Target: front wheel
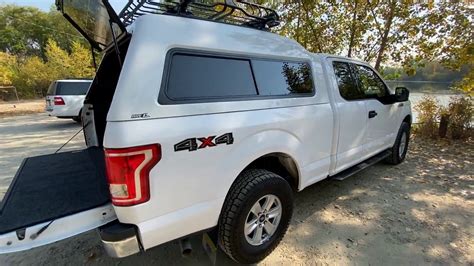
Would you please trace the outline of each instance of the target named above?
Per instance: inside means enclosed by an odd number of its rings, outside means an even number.
[[[403,122],[400,128],[394,145],[391,149],[391,154],[388,158],[387,156],[386,162],[394,165],[399,164],[404,161],[405,158],[408,150],[409,139],[410,135],[410,126],[407,122]]]
[[[284,236],[289,225],[293,210],[293,192],[288,182],[278,175],[269,171],[261,169],[249,169],[241,173],[236,181],[232,186],[228,196],[226,198],[219,222],[219,244],[223,251],[235,261],[239,263],[249,264],[259,262],[271,253],[276,247]]]

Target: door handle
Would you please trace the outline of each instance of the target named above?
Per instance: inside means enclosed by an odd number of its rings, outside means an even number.
[[[398,107],[403,107],[404,105],[404,103],[400,103],[399,102]]]
[[[371,111],[369,111],[368,116],[370,118],[375,118],[373,117],[377,116],[377,112],[373,110]]]

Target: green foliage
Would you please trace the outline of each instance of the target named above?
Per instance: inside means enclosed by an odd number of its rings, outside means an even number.
[[[281,16],[282,25],[276,30],[279,34],[295,39],[311,52],[327,53],[344,55],[371,62],[387,78],[402,78],[405,74],[416,75],[426,66],[431,67],[432,62],[440,62],[443,66],[455,71],[468,71],[464,79],[456,84],[457,89],[472,95],[474,83],[474,32],[472,24],[474,13],[463,1],[429,1],[425,3],[416,3],[392,0],[382,1],[324,1],[302,0],[268,1],[258,0],[256,2],[275,8]],[[84,38],[55,10],[44,12],[36,8],[11,5],[0,5],[0,52],[3,52],[0,64],[2,82],[9,85],[17,74],[17,70],[38,59],[29,59],[36,57],[42,60],[53,73],[51,77],[62,76],[71,76],[80,77],[93,75],[89,62],[90,52],[81,48],[89,46]],[[382,68],[384,64],[396,65],[404,70],[392,72]],[[435,67],[431,75],[440,74]]]
[[[440,110],[439,103],[434,97],[430,95],[425,95],[414,107],[418,115],[418,119],[419,125],[415,129],[415,133],[424,137],[435,138],[437,137],[437,131],[438,127],[437,124]]]
[[[462,97],[458,96],[456,97],[452,97],[447,109],[449,117],[449,126],[451,137],[454,139],[459,139],[467,137],[471,129],[472,119],[474,115],[474,105],[471,97]]]
[[[455,84],[454,88],[465,93],[470,96],[474,96],[474,69],[472,68],[471,68],[468,74],[460,81]]]
[[[401,70],[397,68],[389,67],[383,67],[383,68],[379,70],[381,75],[382,75],[385,80],[397,80],[401,78],[402,74]]]
[[[472,25],[474,19],[472,10],[462,1],[446,1],[419,3],[392,0],[384,1],[331,1],[287,0],[267,5],[277,9],[281,15],[282,25],[277,32],[296,40],[310,51],[314,52],[346,55],[366,61],[372,62],[377,70],[382,70],[383,63],[396,64],[402,66],[406,74],[413,75],[428,62],[438,61],[448,68],[459,71],[463,65],[472,70],[474,65],[472,59],[474,55],[474,31]],[[466,91],[470,84],[472,92],[472,78],[459,86]]]
[[[69,74],[73,77],[93,77],[95,74],[95,70],[93,66],[91,53],[90,49],[84,47],[80,42],[74,41],[72,44],[72,49],[69,57],[71,61],[71,69]]]
[[[406,73],[408,69],[404,69],[401,67],[386,67],[382,68],[380,72],[386,79],[390,80],[394,79],[406,81],[428,81],[437,82],[454,83],[459,82],[465,78],[469,76],[470,70],[467,65],[463,67],[458,71],[457,70],[453,70],[445,66],[438,61],[433,61],[431,62],[421,62],[413,67],[413,73]]]
[[[90,51],[79,43],[74,41],[71,54],[60,48],[56,42],[52,40],[48,40],[45,49],[45,60],[38,56],[31,56],[20,59],[13,55],[4,53],[0,53],[0,58],[8,58],[10,63],[3,64],[3,59],[0,69],[5,69],[4,80],[4,84],[14,85],[17,89],[20,97],[25,98],[31,98],[45,95],[48,87],[52,81],[59,79],[70,78],[91,78],[94,74],[94,70],[91,64],[91,58]]]
[[[42,92],[43,89],[48,87],[52,80],[50,77],[51,73],[41,58],[37,56],[31,56],[22,62],[17,66],[15,78],[13,80],[13,84],[17,89],[18,93],[21,98],[31,98],[44,95]]]
[[[17,58],[14,56],[7,53],[1,52],[0,53],[0,85],[12,85],[12,80],[14,79],[15,75],[15,71],[13,71],[13,67],[17,65]]]
[[[419,136],[433,138],[437,138],[439,131],[439,122],[444,116],[447,120],[449,134],[452,139],[460,139],[468,137],[472,134],[472,119],[474,115],[474,104],[472,98],[469,96],[452,96],[447,107],[441,106],[437,100],[432,96],[424,96],[414,107],[418,115],[418,122],[414,132]]]
[[[55,79],[92,77],[95,73],[92,66],[90,50],[87,43],[84,39],[64,18],[61,14],[53,9],[49,12],[44,12],[36,8],[12,5],[0,5],[0,85],[12,85],[16,87],[20,97],[25,98],[44,96],[50,83]]]
[[[70,24],[66,22],[63,16],[58,12],[54,10],[49,12],[45,12],[33,7],[10,5],[0,5],[0,51],[7,52],[19,56],[37,56],[45,58],[45,48],[48,40],[51,39],[58,43],[61,48],[70,51],[73,41],[79,41],[83,44],[87,44],[84,40]]]

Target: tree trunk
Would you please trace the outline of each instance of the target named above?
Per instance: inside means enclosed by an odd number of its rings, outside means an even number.
[[[297,21],[296,34],[295,38],[298,43],[300,43],[300,18],[301,20],[300,16],[300,12],[298,12],[297,15]],[[301,10],[301,1],[298,1],[298,6],[297,11]]]
[[[351,25],[350,34],[350,40],[348,52],[347,57],[351,57],[353,48],[355,35],[356,29],[357,11],[357,7],[358,1],[355,1],[353,16]]]
[[[381,42],[376,61],[375,66],[375,68],[378,72],[386,48],[389,35],[393,20],[395,12],[396,4],[396,0],[390,2],[390,8],[388,16],[384,26],[384,31],[381,40]]]
[[[445,114],[441,116],[439,128],[439,137],[444,138],[446,138],[448,129],[450,115],[447,115]]]
[[[321,44],[319,40],[314,44],[313,42],[311,45],[312,46],[311,49],[307,49],[310,50],[312,52],[322,53],[324,52],[321,46]],[[308,7],[303,3],[302,7],[305,12],[307,21],[311,19],[311,17],[309,13]],[[314,35],[317,36],[317,33],[315,28],[314,27],[313,23],[307,23],[309,26]],[[313,47],[313,45],[315,45],[317,46],[317,50],[315,51]],[[303,46],[306,48],[309,48],[305,46]]]

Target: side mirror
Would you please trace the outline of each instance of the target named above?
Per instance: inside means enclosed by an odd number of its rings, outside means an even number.
[[[397,87],[395,90],[395,97],[397,102],[401,102],[408,101],[409,95],[409,90],[405,87]]]

